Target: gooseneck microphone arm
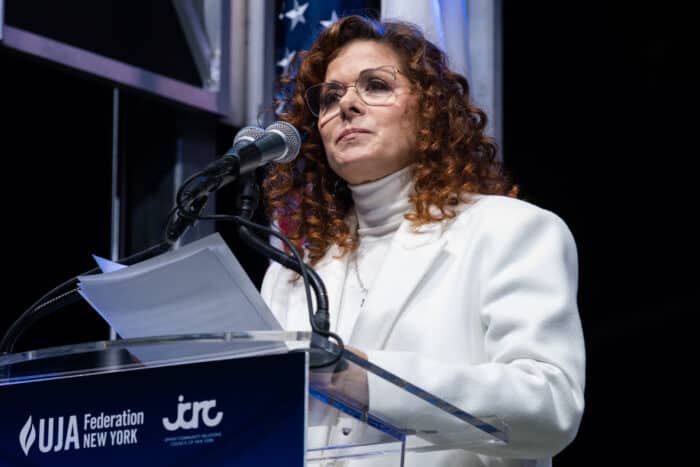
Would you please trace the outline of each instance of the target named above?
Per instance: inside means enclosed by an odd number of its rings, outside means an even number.
[[[220,216],[220,220],[229,220],[238,224],[238,232],[241,239],[257,252],[300,274],[304,281],[310,325],[313,331],[311,337],[310,348],[304,351],[309,352],[309,365],[311,369],[336,372],[345,370],[349,364],[342,359],[345,347],[341,337],[330,331],[330,321],[327,292],[322,280],[314,270],[304,262],[302,257],[294,245],[280,233],[266,227],[254,223],[249,220],[258,204],[259,196],[259,187],[252,178],[247,178],[240,189],[238,201],[239,216]],[[266,232],[277,237],[285,243],[294,255],[290,255],[274,247],[251,232],[249,228]],[[317,309],[314,314],[309,288],[309,284],[313,288],[316,298]],[[337,344],[332,343],[328,338],[332,338]]]
[[[249,222],[259,201],[259,188],[253,179],[247,178],[241,189],[238,201],[240,214],[239,219],[235,220],[239,225],[238,232],[241,238],[255,251],[302,275],[306,272],[311,286],[314,291],[316,299],[316,311],[310,318],[312,327],[316,331],[327,335],[330,329],[329,301],[325,285],[316,272],[304,263],[299,261],[293,256],[289,255],[265,242],[250,231],[247,225],[241,222],[241,218]]]
[[[258,127],[250,126],[242,128],[234,139],[233,145],[222,157],[188,178],[179,189],[176,197],[177,207],[177,214],[166,229],[165,241],[172,244],[178,239],[191,224],[199,218],[199,213],[206,202],[207,196],[243,175],[251,172],[257,168],[271,162],[281,163],[290,162],[298,155],[301,144],[301,138],[296,128],[288,123],[279,121],[271,124],[264,130]]]
[[[100,272],[100,268],[93,268],[66,281],[45,294],[25,311],[11,326],[0,341],[0,355],[11,353],[17,341],[25,331],[29,329],[35,322],[59,309],[77,301],[82,297],[77,293],[78,276],[92,275]],[[168,250],[171,246],[164,242],[118,260],[119,264],[130,265],[158,255]]]
[[[165,229],[164,241],[172,246],[196,220],[207,201],[210,194],[216,191],[221,187],[237,178],[242,171],[239,152],[266,134],[262,128],[251,126],[243,127],[236,135],[231,148],[220,158],[210,164],[204,169],[188,177],[181,185],[176,194],[176,213],[169,221]]]
[[[249,228],[261,230],[262,226],[258,226],[250,221],[259,201],[259,187],[249,175],[255,169],[270,162],[284,163],[292,161],[298,154],[301,146],[301,138],[295,127],[285,122],[274,122],[263,131],[255,127],[246,127],[235,137],[233,147],[222,157],[200,172],[189,177],[178,190],[176,198],[177,206],[177,218],[169,224],[166,230],[166,241],[172,243],[194,222],[199,219],[226,220],[237,222],[240,237],[257,252],[302,275],[313,287],[316,297],[317,312],[310,311],[310,320],[312,328],[317,332],[327,336],[330,328],[328,297],[324,284],[316,272],[305,264],[300,256],[296,257],[276,249],[252,233]],[[240,182],[240,193],[238,201],[240,216],[200,216],[199,213],[206,201],[206,196],[237,177]],[[241,134],[247,139],[242,141]]]

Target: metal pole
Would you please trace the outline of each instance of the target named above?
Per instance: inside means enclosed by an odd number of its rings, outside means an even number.
[[[111,253],[111,260],[115,261],[119,259],[120,255],[119,247],[120,243],[120,209],[119,186],[119,113],[120,94],[119,89],[113,87],[112,102],[113,106],[112,119],[112,150],[111,159],[112,163],[111,172],[111,232],[110,237]],[[110,340],[116,340],[116,331],[110,326],[109,335]]]
[[[0,41],[4,40],[3,39],[4,21],[4,0],[0,0]]]

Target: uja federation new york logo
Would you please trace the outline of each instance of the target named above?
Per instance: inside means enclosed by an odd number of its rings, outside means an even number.
[[[20,430],[19,435],[19,444],[26,457],[30,450],[37,441],[39,452],[44,453],[83,449],[100,448],[108,446],[118,446],[138,444],[139,427],[143,426],[145,422],[145,415],[143,411],[132,411],[128,409],[118,413],[108,414],[101,412],[98,416],[86,412],[82,417],[82,430],[79,424],[77,415],[40,418],[36,426],[32,415],[30,415]]]
[[[31,414],[23,427],[20,431],[19,437],[20,445],[26,457],[29,450],[35,441],[36,437],[36,431],[32,423],[32,417]]]
[[[47,419],[43,418],[39,419],[39,427],[38,434],[40,451],[44,453],[63,450],[74,449],[79,449],[79,439],[77,417],[74,415],[68,417],[66,424],[64,416],[57,419],[51,417]],[[30,449],[37,438],[37,432],[32,421],[31,414],[20,431],[19,437],[20,445],[25,455],[28,455]]]

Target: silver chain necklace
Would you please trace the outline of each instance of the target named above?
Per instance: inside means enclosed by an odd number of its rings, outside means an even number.
[[[362,297],[360,305],[360,308],[363,308],[368,294],[369,290],[364,284],[360,276],[359,269],[359,264],[357,250],[353,254],[353,264],[355,272],[356,277],[362,291]]]

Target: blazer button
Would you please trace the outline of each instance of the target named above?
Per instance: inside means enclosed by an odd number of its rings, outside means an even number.
[[[342,434],[346,436],[350,435],[352,428],[350,427],[342,427],[341,430]]]

